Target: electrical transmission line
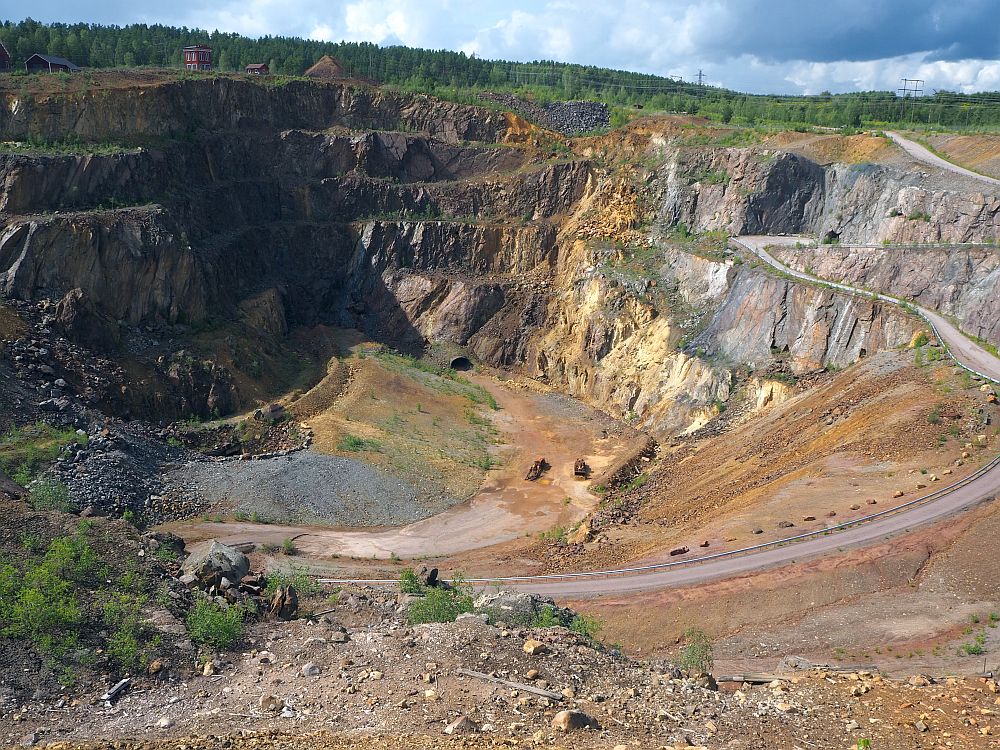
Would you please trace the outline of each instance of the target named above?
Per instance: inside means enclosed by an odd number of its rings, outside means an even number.
[[[910,109],[911,119],[911,123],[913,113],[912,100],[922,95],[924,81],[920,79],[901,78],[901,86],[897,91],[901,94],[900,111],[900,121],[903,121],[905,114],[906,99],[911,99],[911,105]]]

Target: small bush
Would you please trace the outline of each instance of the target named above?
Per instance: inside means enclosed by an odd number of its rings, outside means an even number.
[[[288,556],[295,556],[298,554],[299,550],[293,539],[291,537],[283,539],[281,546],[282,553]]]
[[[34,482],[29,491],[29,502],[35,510],[42,511],[52,510],[64,512],[71,512],[74,506],[70,503],[68,489],[65,484],[55,479],[44,478]]]
[[[408,617],[410,624],[432,623],[439,622],[453,622],[460,614],[472,612],[474,607],[471,589],[465,586],[461,576],[456,575],[450,588],[442,586],[426,588],[422,599],[414,601],[410,604]]]
[[[147,600],[145,596],[136,595],[125,592],[109,592],[103,604],[103,612],[104,620],[111,630],[105,649],[109,658],[122,673],[129,672],[145,664],[147,657],[146,651],[150,644],[142,616],[142,609]]]
[[[563,625],[562,620],[557,615],[554,609],[549,606],[545,606],[535,616],[531,624],[532,628],[543,628],[558,627]]]
[[[400,589],[402,593],[409,594],[422,594],[424,591],[424,586],[418,575],[411,569],[407,568],[402,571],[400,575]]]
[[[920,331],[915,338],[913,342],[913,347],[916,348],[922,347],[929,343],[929,337],[926,331]]]
[[[226,650],[236,645],[243,637],[243,610],[239,607],[224,608],[209,600],[198,600],[185,618],[189,635],[195,643],[215,649]]]
[[[574,617],[569,626],[571,631],[582,635],[591,640],[595,640],[603,627],[602,623],[595,617],[579,614]]]
[[[684,633],[685,646],[681,650],[679,664],[681,668],[691,673],[710,673],[714,663],[713,653],[711,641],[703,630],[696,628],[688,628]]]
[[[266,592],[268,596],[272,596],[280,586],[292,586],[300,596],[308,596],[320,593],[323,589],[321,584],[317,583],[305,568],[294,567],[287,573],[275,571],[268,574],[267,579]]]

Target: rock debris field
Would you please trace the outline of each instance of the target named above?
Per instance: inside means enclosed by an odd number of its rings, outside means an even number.
[[[0,718],[0,742],[30,745],[61,741],[57,747],[109,747],[83,744],[106,737],[128,737],[114,747],[252,748],[335,748],[344,736],[355,736],[361,747],[522,747],[763,748],[847,748],[864,738],[881,750],[946,747],[991,747],[1000,699],[995,681],[977,678],[934,680],[917,675],[901,683],[868,672],[794,671],[763,685],[731,683],[719,690],[711,677],[686,678],[668,662],[638,661],[562,627],[528,628],[485,615],[467,614],[454,623],[408,626],[405,621],[406,597],[367,587],[343,589],[324,601],[324,614],[307,619],[256,625],[239,652],[215,657],[195,673],[189,664],[161,662],[154,677],[138,676],[117,701],[88,700],[22,704]]]
[[[407,524],[439,513],[458,502],[455,498],[412,485],[381,470],[354,459],[320,454],[307,450],[279,457],[260,460],[192,461],[167,474],[168,492],[200,497],[210,506],[287,523],[302,523],[357,527],[364,527]]]

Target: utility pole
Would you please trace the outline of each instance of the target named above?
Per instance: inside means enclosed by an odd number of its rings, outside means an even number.
[[[923,94],[924,79],[915,79],[901,78],[901,87],[897,90],[901,96],[901,104],[900,115],[901,123],[905,113],[905,100],[908,98],[912,99]],[[911,103],[911,115],[914,106]]]
[[[703,72],[700,68],[697,75],[698,77],[698,85],[702,87],[703,83],[704,76]]]

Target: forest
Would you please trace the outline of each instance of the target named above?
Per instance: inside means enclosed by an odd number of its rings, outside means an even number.
[[[630,108],[694,114],[738,125],[824,126],[849,129],[890,124],[967,129],[993,129],[1000,124],[1000,92],[965,94],[937,90],[932,95],[903,98],[890,90],[809,96],[753,95],[663,76],[549,61],[517,62],[483,59],[458,52],[352,42],[337,43],[278,36],[251,38],[231,33],[155,25],[44,24],[29,19],[19,22],[0,22],[0,39],[12,55],[15,73],[32,53],[40,52],[64,57],[85,68],[181,68],[181,48],[200,43],[211,45],[217,71],[241,71],[249,63],[267,63],[273,74],[299,76],[323,54],[337,58],[350,73],[409,90],[425,92],[460,101],[473,101],[481,90],[511,91],[543,102],[558,99],[602,100],[615,108],[619,123]]]

